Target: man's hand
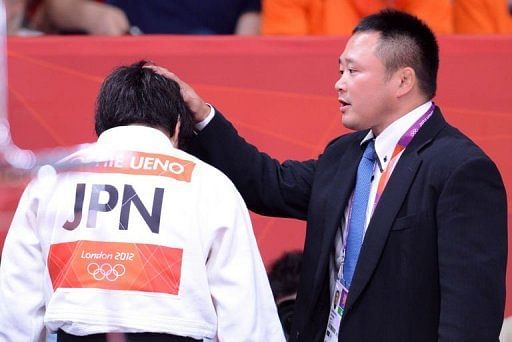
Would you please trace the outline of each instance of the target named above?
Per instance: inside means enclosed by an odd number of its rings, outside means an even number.
[[[185,102],[193,114],[194,116],[194,120],[197,124],[202,121],[207,117],[210,112],[210,106],[206,104],[203,100],[195,91],[191,86],[184,82],[176,75],[165,68],[159,66],[151,65],[144,66],[151,69],[156,73],[174,81],[177,82],[180,87],[183,98]]]

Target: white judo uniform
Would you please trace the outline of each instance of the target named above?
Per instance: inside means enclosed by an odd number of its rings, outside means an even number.
[[[61,329],[71,334],[80,335],[108,332],[156,332],[223,341],[285,341],[264,267],[256,243],[246,206],[234,186],[225,175],[194,157],[173,147],[168,138],[156,129],[140,126],[122,126],[105,131],[95,144],[67,158],[56,166],[44,168],[25,190],[6,238],[0,269],[0,341],[39,341],[46,327],[50,332]]]

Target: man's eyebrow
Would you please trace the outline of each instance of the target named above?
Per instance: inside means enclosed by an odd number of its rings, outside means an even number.
[[[355,61],[352,58],[348,57],[342,58],[344,57],[340,57],[339,59],[339,63],[341,64],[343,63],[343,59],[346,63],[352,63]]]

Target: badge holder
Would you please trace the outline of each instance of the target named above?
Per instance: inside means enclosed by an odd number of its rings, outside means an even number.
[[[339,276],[336,281],[335,295],[334,294],[330,309],[329,318],[325,335],[324,342],[338,342],[338,338],[341,321],[343,316],[349,291],[342,283]]]

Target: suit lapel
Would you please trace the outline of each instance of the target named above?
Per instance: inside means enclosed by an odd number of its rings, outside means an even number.
[[[364,239],[356,269],[350,290],[350,294],[347,301],[347,315],[353,305],[357,300],[368,283],[376,267],[382,253],[388,237],[389,232],[407,194],[417,172],[422,162],[419,152],[432,141],[435,136],[446,123],[442,117],[441,113],[437,107],[433,115],[424,125],[413,139],[400,158],[393,172],[371,219]]]
[[[356,271],[354,275],[347,304],[347,311],[358,298],[373,273],[382,253],[391,226],[399,210],[418,169],[421,163],[421,159],[413,155],[406,156],[402,155],[376,208],[366,232],[363,245],[358,259]]]

